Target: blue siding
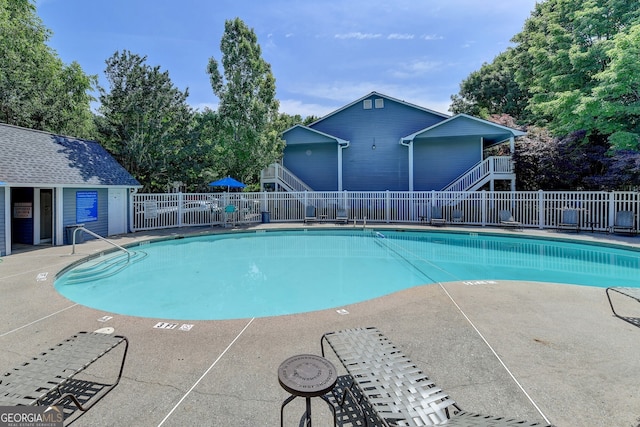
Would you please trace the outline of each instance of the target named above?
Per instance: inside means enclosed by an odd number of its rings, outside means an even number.
[[[5,202],[6,204],[5,195],[5,189],[0,185],[0,256],[6,256],[6,239],[5,218],[6,220],[5,211]]]
[[[285,139],[289,145],[298,144],[325,143],[332,143],[336,144],[336,140],[331,138],[303,128],[299,127],[294,127],[288,131],[283,134],[283,139]]]
[[[334,140],[331,144],[299,144],[286,147],[283,161],[283,165],[299,178],[310,186],[314,191],[333,191],[337,190],[338,180],[338,162],[337,158],[339,149],[337,144]]]
[[[85,228],[101,236],[108,236],[108,189],[104,188],[100,189],[82,188],[83,189],[73,188],[65,188],[63,191],[63,225],[66,226],[76,223],[76,193],[79,191],[97,191],[98,195],[98,220],[84,223]],[[93,237],[85,233],[83,236],[84,240],[93,239]],[[65,243],[69,244],[70,242],[66,242],[66,235],[65,237]]]
[[[433,138],[415,139],[414,144],[414,191],[420,191],[441,190],[470,168],[482,160],[481,137],[461,137],[459,138]]]
[[[400,138],[440,122],[443,118],[435,114],[384,98],[384,108],[375,108],[375,99],[382,97],[374,94],[366,99],[372,100],[373,108],[364,110],[362,101],[347,108],[314,124],[313,129],[350,141],[350,146],[343,151],[343,189],[352,191],[381,190],[404,191],[408,190],[408,148],[399,144]],[[314,182],[307,182],[315,190]],[[375,142],[376,150],[371,149]]]
[[[418,136],[439,137],[464,136],[481,136],[490,141],[499,142],[508,139],[512,134],[508,131],[491,124],[464,116],[458,116],[448,122],[429,130],[423,134]]]

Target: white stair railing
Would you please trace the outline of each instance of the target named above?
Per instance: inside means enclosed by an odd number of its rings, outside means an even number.
[[[511,158],[510,156],[492,156],[477,164],[454,180],[441,191],[450,191],[454,192],[467,191],[471,190],[475,185],[479,183],[484,179],[492,174],[508,174],[512,173]]]
[[[289,191],[294,192],[313,191],[311,188],[285,167],[277,163],[274,163],[267,168],[262,174],[263,181],[273,180]]]

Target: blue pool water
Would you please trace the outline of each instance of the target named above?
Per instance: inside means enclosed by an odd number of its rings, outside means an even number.
[[[65,272],[55,282],[56,289],[64,296],[83,305],[114,313],[153,318],[183,320],[225,319],[270,316],[304,312],[342,306],[370,299],[422,284],[463,280],[519,280],[553,282],[601,287],[614,286],[640,287],[640,252],[618,248],[561,241],[510,237],[470,233],[411,232],[358,230],[291,231],[223,234],[162,241],[128,248],[147,257],[134,261],[117,273],[104,274],[98,259]],[[95,277],[88,281],[83,274]]]

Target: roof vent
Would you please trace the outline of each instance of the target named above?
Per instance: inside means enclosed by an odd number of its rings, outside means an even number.
[[[372,109],[372,100],[370,99],[368,99],[363,101],[363,109]]]

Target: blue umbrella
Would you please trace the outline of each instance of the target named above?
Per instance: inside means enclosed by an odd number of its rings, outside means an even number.
[[[226,177],[213,182],[209,183],[209,186],[214,186],[227,187],[227,191],[231,188],[243,188],[247,186],[244,183],[240,182],[229,176]]]

